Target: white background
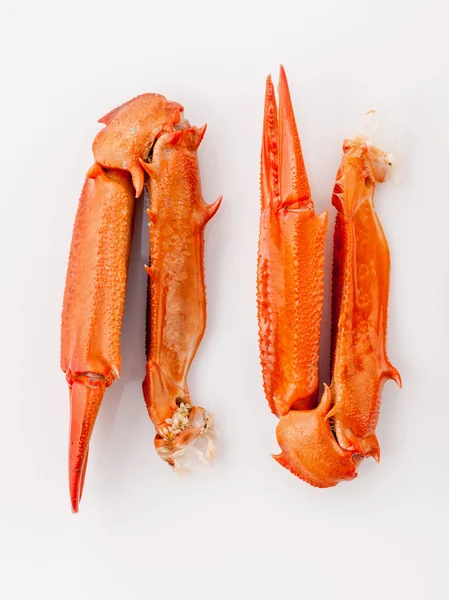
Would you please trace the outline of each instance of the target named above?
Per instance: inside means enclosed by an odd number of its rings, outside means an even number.
[[[266,2],[135,1],[17,2],[3,0],[0,13],[2,70],[0,149],[1,181],[1,391],[0,597],[59,599],[221,598],[444,599],[448,598],[449,424],[448,363],[449,250],[448,209],[449,128],[449,9],[446,0]],[[328,207],[343,138],[355,130],[363,113],[374,107],[384,119],[384,138],[399,159],[403,183],[379,186],[375,200],[390,244],[392,259],[389,354],[405,381],[401,391],[391,381],[385,386],[378,432],[382,451],[381,464],[365,460],[357,480],[324,491],[311,488],[274,463],[276,420],[263,396],[258,354],[255,285],[259,205],[259,161],[265,77],[283,62],[287,71],[313,195],[320,212]],[[68,391],[59,363],[60,312],[72,226],[84,174],[92,163],[91,142],[101,126],[95,121],[111,109],[144,91],[159,92],[182,103],[192,124],[209,124],[200,152],[204,197],[210,203],[223,193],[222,208],[206,229],[206,278],[208,290],[208,329],[188,379],[193,400],[214,410],[223,437],[214,464],[180,479],[161,462],[153,450],[153,430],[141,394],[144,363],[145,242],[136,238],[122,342],[122,379],[107,392],[94,432],[84,495],[79,515],[71,515],[67,483]],[[323,357],[328,353],[329,280],[323,326]],[[331,241],[329,234],[326,269],[329,277]]]

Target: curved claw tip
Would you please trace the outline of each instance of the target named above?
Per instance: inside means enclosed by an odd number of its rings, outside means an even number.
[[[86,456],[80,471],[70,469],[69,480],[70,495],[71,503],[72,513],[78,513],[79,509],[79,504],[81,500],[84,482],[85,475],[87,464],[87,451]]]
[[[142,166],[136,164],[136,166],[131,168],[130,169],[133,184],[135,191],[135,197],[138,198],[142,193],[144,185],[144,172]]]
[[[223,198],[222,194],[216,201],[211,204],[206,206],[205,213],[205,218],[206,222],[208,221],[215,215],[219,208],[221,204]]]
[[[400,374],[398,370],[394,367],[392,367],[391,372],[391,377],[395,382],[400,389],[402,388],[402,379]]]
[[[376,461],[378,464],[380,461],[380,452],[375,452],[377,453],[373,453],[372,456]]]
[[[79,503],[81,498],[78,498],[76,494],[75,497],[72,497],[71,500],[72,513],[76,515],[79,511]]]

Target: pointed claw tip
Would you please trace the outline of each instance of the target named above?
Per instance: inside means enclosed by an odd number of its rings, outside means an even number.
[[[79,471],[76,469],[70,472],[69,477],[70,495],[71,501],[71,505],[72,513],[77,514],[79,511],[79,505],[82,498],[86,474],[89,452],[89,448],[87,447],[85,452],[85,456]]]
[[[139,157],[139,162],[144,171],[149,175],[149,177],[155,178],[155,177],[157,173],[155,166],[151,163],[149,163],[140,158]]]
[[[271,454],[272,458],[279,464],[285,468],[286,468],[289,470],[287,465],[287,461],[283,451],[282,451],[278,454]]]
[[[211,210],[212,214],[211,216],[215,215],[221,205],[223,199],[223,195],[220,195],[217,199],[211,206]]]
[[[363,457],[366,458],[372,457],[378,463],[380,463],[380,449],[378,448],[374,448],[371,450]]]
[[[386,370],[386,376],[388,379],[392,379],[397,385],[401,390],[402,386],[402,380],[401,376],[399,372],[393,365],[389,364],[387,369]]]
[[[84,485],[89,453],[89,443],[101,402],[103,398],[107,383],[106,379],[92,379],[88,376],[72,382],[70,386],[70,398],[71,410],[69,444],[69,488],[72,507],[73,512],[78,512],[79,505],[82,496]]]
[[[70,478],[70,485],[71,507],[72,513],[75,514],[79,512],[79,505],[81,498],[81,483],[80,478],[78,474],[73,474]]]
[[[221,195],[215,202],[210,205],[207,206],[206,209],[205,219],[207,223],[214,215],[215,215],[219,208],[221,204],[223,196]]]
[[[281,63],[279,70],[279,89],[284,86],[286,87],[288,92],[288,82],[286,74],[286,72],[283,65]]]
[[[278,101],[279,107],[278,111],[279,129],[279,184],[281,204],[286,207],[294,205],[298,208],[305,208],[309,211],[313,211],[313,204],[299,137],[288,83],[285,71],[281,64],[278,88]]]
[[[204,124],[204,125],[197,129],[197,135],[196,148],[198,148],[202,141],[205,135],[207,127],[207,124]]]
[[[399,388],[402,389],[403,383],[402,384],[402,379],[400,374],[396,369],[395,373],[395,377],[394,375],[393,379]]]
[[[136,165],[136,166],[129,169],[131,175],[132,181],[135,191],[135,197],[138,198],[142,193],[144,185],[144,174],[143,169],[140,165]]]

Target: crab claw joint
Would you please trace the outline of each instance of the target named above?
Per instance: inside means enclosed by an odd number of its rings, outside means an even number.
[[[331,406],[331,391],[326,385],[320,404],[315,410],[292,410],[286,415],[281,417],[276,430],[277,440],[282,452],[278,455],[273,456],[279,463],[301,479],[313,486],[322,488],[331,487],[343,480],[353,480],[357,475],[356,470],[357,464],[352,452],[342,449],[335,438],[330,423],[325,417]]]

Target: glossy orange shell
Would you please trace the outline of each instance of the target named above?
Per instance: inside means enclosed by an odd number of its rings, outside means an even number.
[[[333,408],[327,418],[334,418],[336,436],[340,445],[362,456],[373,456],[379,461],[380,451],[375,432],[379,416],[382,386],[391,377],[401,386],[400,375],[387,358],[386,341],[390,269],[390,255],[388,245],[378,216],[374,208],[375,175],[367,173],[365,163],[370,160],[364,147],[365,142],[361,140],[359,146],[345,144],[347,148],[338,174],[333,196],[333,204],[338,210],[334,235],[333,310],[332,354],[333,358],[331,391]]]
[[[281,76],[280,93],[279,126],[273,86],[270,77],[267,81],[261,164],[261,209],[259,243],[257,290],[260,353],[265,394],[273,412],[278,415],[286,414],[292,408],[311,408],[316,406],[318,390],[319,337],[324,287],[324,245],[327,226],[327,214],[315,215],[306,176],[285,75]]]
[[[366,139],[345,140],[344,152],[333,195],[333,204],[338,210],[334,238],[332,353],[332,380],[317,406],[318,382],[318,353],[323,294],[324,247],[328,215],[315,216],[285,74],[281,66],[278,110],[271,79],[267,80],[261,162],[261,210],[258,263],[258,308],[260,353],[265,394],[273,412],[280,417],[276,433],[281,452],[275,459],[283,466],[314,487],[329,487],[357,476],[356,468],[360,458],[371,456],[379,460],[380,452],[375,430],[379,415],[382,386],[389,377],[401,384],[400,375],[387,359],[386,340],[390,263],[388,246],[373,203],[375,184],[385,180],[388,174],[389,156]]]
[[[88,173],[80,198],[73,231],[63,304],[61,332],[61,368],[65,373],[69,385],[71,405],[69,459],[69,478],[72,509],[77,513],[82,493],[91,434],[105,390],[120,374],[120,337],[126,290],[128,264],[133,221],[134,197],[142,191],[144,172],[139,160],[146,159],[152,145],[165,126],[172,127],[179,122],[182,105],[168,101],[158,94],[144,94],[115,109],[99,121],[107,125],[98,133],[93,145],[95,163]]]
[[[67,272],[67,278],[64,296],[61,337],[61,367],[70,379],[86,373],[95,373],[100,375],[109,383],[120,374],[120,331],[124,307],[129,254],[133,222],[134,192],[129,175],[125,172],[113,171],[106,172],[97,163],[90,171],[86,179],[80,199],[74,227]]]
[[[204,333],[206,322],[206,298],[204,276],[204,228],[209,219],[214,215],[220,204],[221,198],[215,204],[207,205],[202,197],[197,150],[206,128],[189,127],[184,129],[161,135],[153,148],[152,163],[144,165],[149,174],[148,187],[150,199],[149,219],[150,223],[150,247],[147,355],[146,377],[143,386],[145,401],[151,418],[158,432],[174,414],[181,403],[191,404],[187,383],[188,372]],[[191,443],[197,431],[176,438],[176,443]],[[162,442],[157,435],[156,442],[157,448]],[[198,417],[201,409],[197,408],[194,413]]]

